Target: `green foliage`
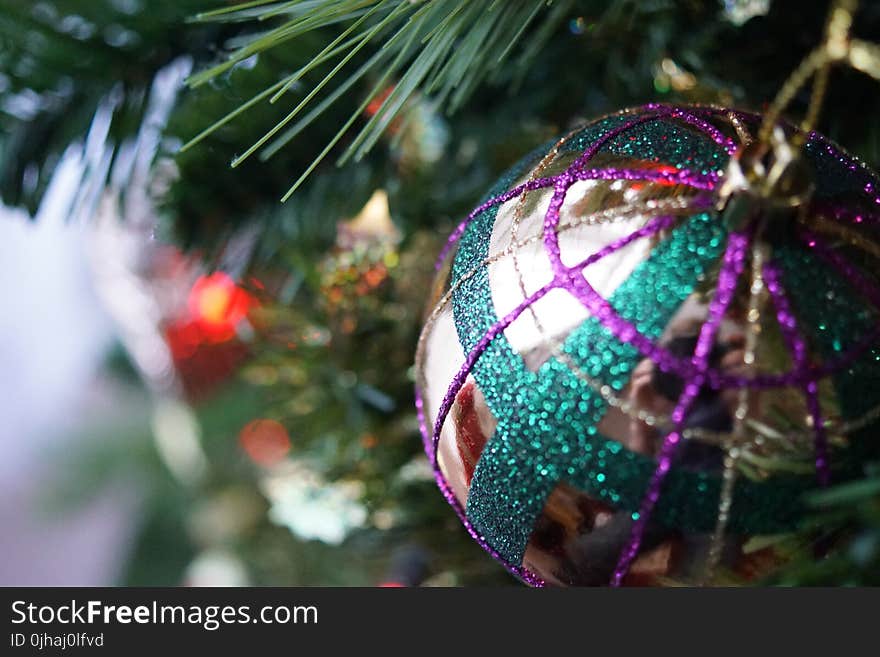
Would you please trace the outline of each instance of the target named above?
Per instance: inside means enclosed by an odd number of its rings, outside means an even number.
[[[812,513],[800,536],[812,541],[812,547],[798,551],[796,558],[772,579],[771,583],[784,586],[880,586],[880,464],[875,463],[866,467],[866,478],[813,493],[808,500]]]
[[[175,158],[179,181],[162,200],[175,234],[185,246],[204,247],[222,243],[236,231],[255,221],[263,232],[263,258],[271,257],[291,246],[309,253],[332,244],[335,227],[334,217],[352,216],[381,182],[382,164],[374,160],[350,165],[342,169],[327,168],[289,205],[279,208],[278,199],[289,184],[290,172],[307,167],[311,160],[309,146],[329,139],[336,124],[342,118],[341,107],[331,108],[315,121],[300,148],[281,151],[268,167],[254,159],[246,161],[234,170],[227,166],[231,154],[240,152],[261,135],[265,124],[277,120],[285,111],[282,105],[265,102],[250,108],[246,116],[217,128],[202,137],[198,147],[178,153]],[[202,130],[208,117],[232,112],[257,90],[274,82],[280,71],[297,69],[310,62],[310,54],[326,35],[307,34],[295,44],[262,55],[247,66],[236,66],[208,85],[184,96],[172,118],[165,134],[183,140]]]
[[[782,82],[822,32],[824,4],[776,0],[770,13],[738,26],[725,19],[716,3],[599,1],[497,3],[440,1],[425,3],[348,1],[257,3],[226,7],[201,19],[238,29],[220,63],[196,74],[191,81],[195,88],[178,112],[171,132],[189,144],[178,158],[185,182],[177,186],[173,199],[191,197],[172,219],[187,243],[202,244],[248,218],[259,222],[271,245],[304,231],[328,236],[326,225],[352,213],[354,204],[341,208],[330,184],[319,184],[327,193],[300,189],[295,210],[278,207],[273,201],[287,195],[292,175],[303,185],[308,171],[321,174],[309,179],[332,177],[332,162],[345,163],[337,179],[354,181],[355,197],[362,203],[372,186],[385,186],[392,196],[395,219],[408,235],[409,227],[459,218],[499,172],[540,141],[593,116],[646,101],[705,102],[756,109],[771,99]],[[880,161],[880,125],[862,118],[880,110],[880,102],[872,84],[856,75],[840,74],[833,79],[822,129],[870,162]],[[413,114],[427,103],[451,132],[440,159],[417,171],[400,167],[400,140],[393,127],[413,121]],[[859,15],[858,33],[867,39],[880,34],[880,7],[866,6]],[[692,78],[688,85],[672,89],[659,75],[662,62],[669,60]],[[488,44],[504,21],[515,24],[519,42],[510,50]],[[219,162],[234,162],[238,178],[220,171]],[[468,62],[461,59],[478,41],[480,56]],[[393,86],[393,91],[365,111],[368,103]],[[804,110],[806,93],[792,107],[794,114]],[[371,30],[391,15],[397,16],[375,34]],[[433,69],[416,68],[418,61],[435,61]],[[227,203],[230,194],[241,194],[243,203]],[[409,55],[402,46],[414,34]],[[487,17],[471,11],[481,5]],[[239,212],[250,202],[252,212]]]
[[[100,107],[110,112],[112,118],[106,140],[111,157],[122,141],[136,134],[142,124],[155,74],[180,56],[199,56],[214,40],[224,38],[222,28],[187,25],[186,18],[205,5],[206,0],[93,0],[0,0],[0,150],[0,200],[9,205],[22,205],[34,214],[62,154],[71,144],[83,141]]]
[[[192,77],[191,86],[198,87],[252,56],[275,49],[293,39],[323,27],[342,23],[346,27],[298,70],[274,82],[186,144],[186,150],[254,104],[268,98],[272,104],[280,99],[300,80],[321,63],[338,59],[336,65],[313,85],[298,104],[232,162],[233,168],[259,150],[268,158],[309,126],[324,110],[364,77],[373,75],[378,78],[352,114],[284,195],[287,200],[352,127],[372,100],[391,84],[395,87],[337,159],[339,164],[362,159],[402,111],[417,91],[433,95],[439,107],[459,108],[481,82],[494,74],[496,81],[506,73],[502,67],[530,26],[541,16],[529,47],[524,49],[514,67],[520,70],[528,64],[571,7],[571,0],[559,0],[548,12],[546,0],[504,3],[493,0],[436,0],[432,2],[411,2],[407,0],[331,0],[323,2],[253,2],[200,15],[204,21],[278,20],[278,25],[247,40],[222,62]],[[310,113],[288,126],[347,66],[352,70],[317,107],[318,112]],[[356,56],[369,45],[372,56],[355,68]]]
[[[171,478],[152,448],[147,429],[108,456],[89,455],[69,468],[90,480],[119,470],[146,481],[145,520],[128,583],[179,583],[182,566],[210,542],[191,526],[200,509],[233,491],[257,502],[261,518],[226,544],[253,566],[257,584],[372,584],[381,576],[392,546],[408,540],[431,546],[439,559],[435,569],[455,572],[463,584],[510,581],[467,537],[430,480],[409,481],[399,475],[412,462],[422,462],[408,374],[433,259],[445,234],[472,208],[498,174],[538,144],[586,119],[647,101],[705,102],[759,109],[770,100],[796,63],[819,40],[826,4],[773,0],[770,13],[738,26],[726,19],[719,3],[688,0],[321,0],[229,2],[202,0],[0,0],[0,192],[5,203],[36,209],[61,155],[69,145],[82,143],[100,107],[112,107],[109,135],[100,146],[113,158],[142,128],[150,90],[159,71],[182,56],[193,58],[196,72],[171,117],[159,155],[176,163],[176,179],[160,200],[168,234],[210,257],[243,231],[257,236],[248,271],[265,277],[277,299],[266,307],[279,334],[250,345],[256,356],[243,373],[251,384],[236,386],[199,409],[212,473],[203,486],[190,490]],[[268,521],[258,473],[236,446],[242,423],[261,414],[279,419],[291,433],[296,457],[308,458],[328,481],[360,480],[369,512],[392,511],[396,521],[389,529],[370,524],[338,548],[299,539]],[[877,582],[877,501],[875,473],[861,491],[834,490],[816,500],[817,524],[805,529],[807,539],[825,522],[845,548],[818,562],[809,552],[775,583]],[[353,329],[327,303],[326,276],[338,263],[337,223],[355,215],[376,189],[385,189],[402,242],[387,284],[365,294],[343,290]],[[855,75],[835,74],[820,129],[876,166],[880,157],[880,97],[875,86]],[[862,38],[880,38],[880,4],[864,2],[855,29]],[[286,338],[315,330],[326,339],[292,348]],[[682,72],[677,87],[663,67]],[[800,96],[791,111],[802,112],[808,96]]]

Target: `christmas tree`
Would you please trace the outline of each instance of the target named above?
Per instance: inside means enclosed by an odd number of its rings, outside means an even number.
[[[146,514],[124,583],[183,584],[193,564],[217,563],[251,583],[277,585],[510,584],[514,581],[471,540],[438,491],[419,436],[413,361],[435,273],[434,262],[452,231],[485,197],[493,182],[523,156],[596,117],[647,103],[708,105],[764,112],[792,73],[826,34],[828,5],[781,0],[666,1],[498,0],[150,1],[0,0],[0,192],[3,202],[35,213],[64,157],[79,158],[79,191],[69,213],[95,223],[98,247],[95,264],[110,310],[123,329],[116,374],[142,380],[153,400],[152,421],[120,449],[85,454],[66,485],[88,489],[109,472],[132,471],[149,483]],[[874,451],[852,478],[803,493],[804,515],[779,543],[788,558],[755,580],[759,584],[877,584],[880,573],[880,467]],[[818,120],[818,130],[875,169],[880,163],[880,92],[866,70],[834,69]],[[867,44],[880,40],[880,5],[841,3],[853,17],[852,36]],[[785,112],[795,120],[811,112],[811,90],[798,88]],[[139,307],[113,300],[144,298]]]

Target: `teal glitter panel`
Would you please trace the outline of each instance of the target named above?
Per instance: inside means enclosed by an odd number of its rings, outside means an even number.
[[[779,248],[779,257],[798,317],[806,326],[815,350],[826,359],[839,357],[845,346],[858,342],[876,328],[880,319],[876,310],[864,304],[834,269],[807,252],[789,247]],[[833,381],[839,396],[842,416],[847,419],[854,420],[863,416],[880,403],[880,345],[875,344],[860,358],[847,367],[834,374]],[[876,437],[877,424],[873,423],[853,435],[851,466],[858,473],[860,460],[880,456],[880,441]]]
[[[455,331],[464,354],[478,353],[467,373],[471,375],[495,421],[494,432],[479,455],[467,493],[465,522],[483,545],[509,566],[519,566],[551,492],[562,482],[636,518],[658,468],[657,458],[630,450],[598,428],[609,409],[608,403],[585,378],[589,377],[616,392],[624,391],[644,352],[600,317],[590,316],[566,335],[560,347],[565,359],[551,355],[533,370],[500,330],[490,283],[490,240],[503,203],[489,204],[463,227],[450,271],[451,303]],[[588,125],[559,145],[559,156],[575,157],[590,152],[614,177],[608,161],[640,162],[714,185],[728,163],[734,131],[720,131],[724,110],[674,110],[651,106],[603,118]],[[651,251],[606,300],[622,325],[628,321],[639,335],[655,343],[701,282],[714,279],[729,240],[726,227],[716,212],[694,208],[655,236]],[[784,285],[816,365],[846,357],[851,345],[869,340],[878,323],[877,311],[833,268],[794,240],[774,254],[781,267]],[[739,478],[735,485],[727,531],[739,535],[780,533],[793,529],[803,515],[802,493],[816,486],[816,475],[775,474],[767,479]],[[716,527],[722,473],[672,465],[651,517],[666,528],[708,534]],[[868,213],[873,203],[874,174],[822,138],[813,135],[807,148],[808,160],[818,173],[816,203]],[[880,404],[880,348],[874,341],[856,358],[834,371],[830,379],[841,405],[841,417],[854,421]],[[868,433],[877,429],[876,420],[850,435],[851,449],[834,451],[834,479],[838,481],[859,475],[859,461],[879,449]],[[531,153],[505,175],[486,196],[486,201],[505,194],[524,181],[556,141]],[[756,117],[739,114],[744,124],[754,129]]]
[[[599,435],[596,428],[606,409],[603,399],[556,358],[549,359],[536,374],[528,371],[521,357],[507,347],[507,360],[480,358],[473,373],[499,423],[496,434],[485,449],[474,474],[467,505],[468,516],[498,551],[513,561],[520,561],[536,519],[554,485],[563,480],[624,508],[635,509],[644,492],[647,478],[653,468],[648,458],[622,448],[622,444]],[[676,309],[692,291],[692,284],[717,255],[722,231],[704,215],[698,215],[654,251],[650,259],[638,268],[610,299],[612,305],[634,320],[642,319],[639,328],[657,337]],[[618,341],[594,317],[589,319],[568,337],[563,349],[592,377],[606,381],[617,390],[623,387],[639,356],[636,348]],[[492,307],[488,285],[481,290]],[[465,314],[458,325],[470,321]],[[507,401],[512,394],[516,403]]]

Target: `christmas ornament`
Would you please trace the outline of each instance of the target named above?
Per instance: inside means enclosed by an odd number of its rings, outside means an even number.
[[[816,133],[806,134],[803,156],[795,157],[785,149],[799,139],[793,128],[776,127],[771,140],[754,140],[762,125],[759,116],[720,108],[652,105],[603,117],[532,153],[505,175],[452,235],[439,260],[437,281],[416,356],[417,396],[425,445],[441,489],[476,541],[520,578],[533,585],[651,584],[749,581],[764,574],[786,556],[782,536],[801,519],[804,491],[859,475],[861,461],[878,450],[880,403],[880,283],[877,276],[880,182],[871,170]]]
[[[387,193],[383,190],[376,190],[358,215],[350,220],[337,225],[336,248],[321,262],[321,300],[335,327],[343,334],[351,334],[357,329],[359,319],[379,314],[382,306],[380,292],[389,288],[392,270],[397,266],[399,259],[398,247],[401,237],[391,218]]]

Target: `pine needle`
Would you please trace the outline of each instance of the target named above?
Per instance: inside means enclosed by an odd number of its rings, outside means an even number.
[[[393,11],[388,17],[371,29],[367,35],[334,67],[333,71],[312,89],[298,105],[271,129],[240,156],[232,160],[231,167],[236,167],[262,146],[297,115],[333,78],[338,71],[343,67],[369,42],[371,38],[397,15]]]
[[[355,30],[378,10],[391,0],[383,0],[377,4],[324,48],[313,61],[318,61],[331,50],[348,35]],[[275,103],[294,83],[294,81],[290,81],[283,86],[269,101]],[[372,32],[364,36],[360,36],[355,40],[365,44]]]
[[[215,78],[245,60],[321,28],[337,28],[337,35],[317,52],[308,65],[278,81],[205,129],[183,147],[190,148],[261,101],[279,102],[295,84],[320,65],[342,56],[327,74],[312,84],[297,105],[247,150],[231,162],[234,167],[261,149],[260,160],[268,159],[297,136],[376,67],[383,66],[379,82],[285,195],[286,200],[344,137],[362,115],[369,102],[390,85],[394,87],[337,160],[337,164],[364,158],[396,119],[407,112],[409,100],[417,95],[428,97],[451,112],[463,105],[478,86],[492,76],[497,77],[501,67],[517,50],[521,52],[512,71],[522,73],[566,15],[572,0],[523,0],[504,2],[497,0],[321,0],[254,0],[198,14],[197,21],[231,21],[278,22],[231,52],[227,59],[191,77],[188,83],[194,88]],[[355,56],[370,47],[374,50],[367,62],[348,72]],[[290,128],[289,124],[327,88],[331,92]],[[534,34],[536,40],[519,49],[527,34]]]

